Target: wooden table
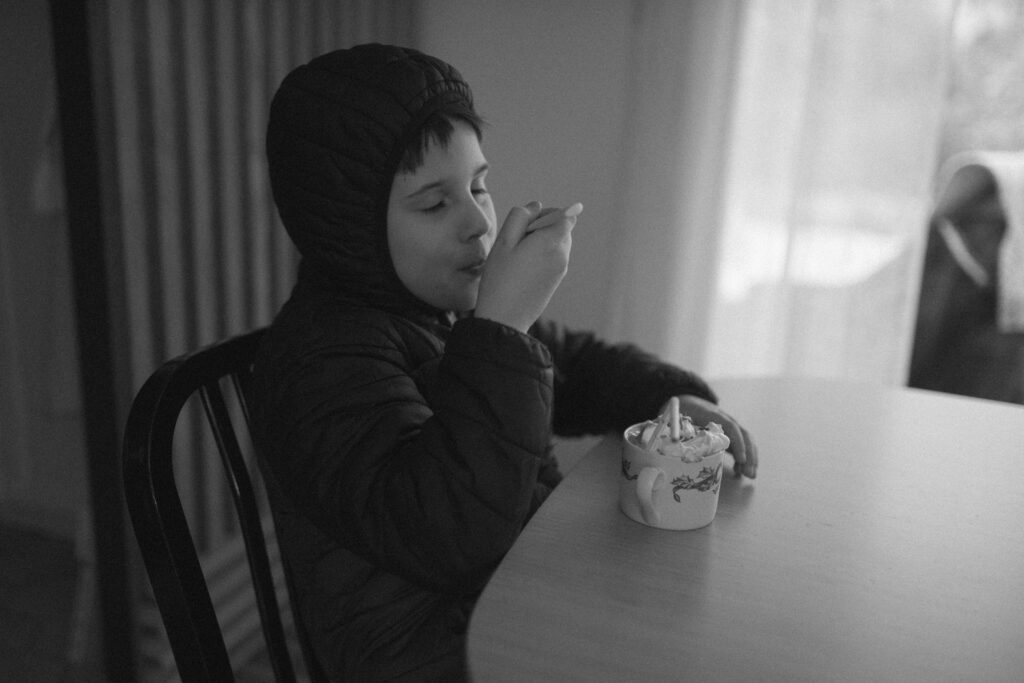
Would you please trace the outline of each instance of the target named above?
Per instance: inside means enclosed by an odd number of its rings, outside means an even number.
[[[617,508],[618,442],[609,438],[586,455],[533,518],[482,594],[471,623],[467,646],[474,681],[1024,681],[1024,407],[926,392],[820,380],[751,379],[713,382],[723,406],[754,433],[762,460],[757,481],[724,479],[716,520],[704,529],[684,532],[651,529],[626,518]]]

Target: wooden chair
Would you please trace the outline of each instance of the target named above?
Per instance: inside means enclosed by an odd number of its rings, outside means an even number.
[[[185,681],[234,681],[226,646],[177,489],[172,466],[172,444],[179,415],[190,396],[198,392],[228,480],[244,542],[269,658],[277,681],[296,681],[295,673],[284,632],[250,471],[243,456],[239,436],[250,427],[246,402],[253,361],[264,331],[259,329],[208,346],[168,361],[158,368],[139,391],[130,410],[125,433],[123,459],[125,495],[133,526],[180,676]],[[312,682],[327,681],[313,655],[297,615],[294,617],[305,664]],[[232,421],[223,387],[235,393],[245,419]],[[285,562],[284,571],[289,597],[294,601],[290,572]]]

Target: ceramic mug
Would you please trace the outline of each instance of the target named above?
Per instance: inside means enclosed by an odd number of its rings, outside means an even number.
[[[630,426],[624,433],[622,453],[619,501],[622,512],[635,521],[657,528],[680,530],[696,529],[710,524],[716,514],[723,472],[724,450],[708,456],[697,462],[686,462],[681,457],[663,455],[655,451],[648,451],[638,445],[640,431],[646,423]]]

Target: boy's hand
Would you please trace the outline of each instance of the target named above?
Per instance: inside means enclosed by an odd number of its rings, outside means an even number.
[[[680,403],[680,413],[688,415],[692,418],[695,424],[703,425],[711,421],[719,423],[730,440],[729,452],[734,456],[735,465],[734,472],[736,476],[744,475],[750,478],[756,478],[758,463],[757,447],[749,433],[739,423],[716,404],[694,395],[680,395],[679,399]]]
[[[567,270],[571,244],[571,233],[582,207],[578,203],[567,209],[541,209],[540,202],[532,202],[523,207],[514,207],[509,213],[500,230],[484,267],[480,284],[475,313],[476,317],[491,319],[524,332],[540,317]]]

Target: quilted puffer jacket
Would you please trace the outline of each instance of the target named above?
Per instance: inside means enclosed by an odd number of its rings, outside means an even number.
[[[453,680],[464,674],[464,633],[475,598],[528,519],[561,476],[548,448],[552,433],[574,435],[616,430],[655,414],[670,394],[689,393],[716,400],[708,386],[693,374],[665,364],[631,346],[604,344],[589,333],[571,332],[542,320],[527,335],[495,322],[433,309],[413,296],[398,280],[386,248],[385,209],[391,181],[402,150],[425,116],[447,99],[472,103],[469,88],[451,66],[412,50],[385,46],[364,46],[319,57],[286,77],[273,101],[267,139],[273,193],[283,222],[303,257],[296,288],[269,330],[257,364],[252,401],[257,446],[267,478],[281,548],[296,587],[298,617],[326,671],[336,680]]]

